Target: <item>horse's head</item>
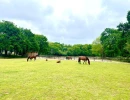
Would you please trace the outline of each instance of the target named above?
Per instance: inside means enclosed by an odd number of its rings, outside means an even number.
[[[88,60],[88,64],[90,65],[90,61],[88,57],[85,58]]]

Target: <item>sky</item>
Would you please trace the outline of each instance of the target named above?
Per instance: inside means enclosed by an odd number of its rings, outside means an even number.
[[[100,36],[103,31],[107,28],[116,28],[119,23],[123,22],[127,22],[126,18],[127,14],[130,9],[130,0],[0,0],[0,21],[4,20],[13,22],[13,23],[19,27],[30,29],[34,34],[41,34],[47,37],[48,41],[51,42],[57,42],[61,43],[74,45],[75,44],[92,44],[93,41]]]

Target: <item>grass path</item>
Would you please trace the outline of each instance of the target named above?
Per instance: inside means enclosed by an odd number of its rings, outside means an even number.
[[[62,60],[61,63],[56,63],[56,61],[54,60],[45,61],[45,59],[37,59],[36,61],[32,61],[26,62],[26,59],[0,59],[0,100],[130,100],[130,65],[129,63],[105,62],[96,62],[92,61],[91,64],[92,65],[78,64],[77,61],[71,60]]]

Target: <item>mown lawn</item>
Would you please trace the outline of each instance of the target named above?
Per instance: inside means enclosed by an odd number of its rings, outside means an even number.
[[[130,63],[112,62],[91,61],[91,65],[84,64],[78,64],[78,62],[74,60],[62,60],[61,63],[56,63],[56,60],[53,60],[45,61],[45,59],[37,59],[36,61],[32,61],[26,62],[26,59],[0,59],[0,100],[130,100]]]

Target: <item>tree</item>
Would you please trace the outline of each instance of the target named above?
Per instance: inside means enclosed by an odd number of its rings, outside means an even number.
[[[4,49],[5,51],[6,46],[7,48],[9,44],[7,43],[9,43],[7,39],[7,35],[5,34],[0,33],[0,53],[1,55]]]
[[[120,36],[121,34],[118,30],[109,28],[107,28],[102,32],[101,36],[100,41],[101,39],[101,44],[102,44],[105,55],[109,57],[114,57],[120,55],[120,50],[118,49],[119,47]]]
[[[80,44],[76,44],[72,46],[73,54],[73,55],[78,56],[82,53],[82,49],[81,51],[82,45]]]
[[[79,55],[92,56],[92,45],[90,44],[86,44],[82,45],[82,49],[81,47],[82,53]]]
[[[62,50],[62,48],[61,44],[57,42],[53,43],[54,42],[49,42],[49,50],[51,55],[61,55],[60,50]]]
[[[103,49],[100,39],[100,37],[97,37],[99,38],[95,38],[97,39],[93,41],[92,46],[92,54],[95,56],[102,56],[103,54]]]
[[[130,25],[130,11],[128,11],[127,16],[127,20]]]
[[[46,37],[42,35],[35,35],[35,38],[38,43],[39,50],[39,54],[47,54],[48,52],[49,47],[48,42]]]
[[[121,34],[120,36],[119,47],[119,48],[121,52],[121,56],[127,56],[127,52],[128,53],[126,48],[128,48],[126,46],[128,45],[129,41],[128,43],[130,35],[130,23],[126,23],[128,22],[124,23],[120,23],[117,27]],[[126,44],[127,42],[127,45]]]
[[[126,44],[125,49],[126,50],[129,52],[128,56],[130,56],[130,36],[127,40]]]
[[[31,30],[27,29],[19,28],[13,23],[9,21],[4,21],[0,22],[0,52],[2,53],[4,50],[6,57],[7,55],[7,50],[11,54],[13,51],[15,55],[22,55],[22,56],[26,54],[28,52],[37,52],[42,53],[42,54],[47,52],[48,46],[47,38],[45,36],[41,35],[36,35],[31,32]]]
[[[22,46],[21,44],[22,48],[22,53],[23,55],[27,53],[28,52],[38,52],[40,48],[38,42],[35,37],[35,33],[34,35],[31,31],[32,30],[20,28],[20,36],[22,36],[22,41],[21,42]]]
[[[11,22],[7,21],[4,21],[0,22],[0,34],[2,35],[3,34],[7,34],[3,36],[5,36],[3,40],[3,44],[5,40],[6,42],[6,43],[3,48],[5,52],[5,55],[7,55],[7,51],[13,51],[18,45],[17,39],[19,34],[19,30],[16,25],[15,25]]]

